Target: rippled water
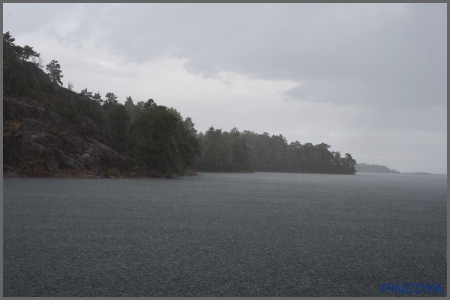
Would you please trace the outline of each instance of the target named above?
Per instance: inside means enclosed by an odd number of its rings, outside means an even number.
[[[4,179],[3,218],[4,296],[380,296],[381,283],[423,282],[440,283],[445,292],[447,279],[447,175],[408,175],[386,174],[328,175],[271,173],[233,174],[200,173],[199,176],[176,179]]]

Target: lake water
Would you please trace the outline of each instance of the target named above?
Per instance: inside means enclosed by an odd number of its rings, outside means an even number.
[[[230,174],[200,173],[199,176],[176,179],[65,179],[9,178],[3,179],[3,296],[380,296],[382,283],[440,283],[446,294],[447,285],[447,175],[408,175],[359,173],[355,175],[291,174],[277,173]]]

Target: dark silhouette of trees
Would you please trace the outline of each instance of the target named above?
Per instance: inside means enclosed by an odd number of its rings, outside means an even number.
[[[383,165],[370,164],[364,163],[360,163],[355,168],[357,172],[361,172],[380,173],[392,173],[399,174],[400,172],[396,170],[392,169],[389,168]]]
[[[112,134],[112,142],[113,146],[116,150],[120,152],[124,152],[127,148],[127,130],[129,125],[130,118],[123,104],[119,104],[112,108],[109,114],[109,121],[110,127]]]
[[[62,86],[63,84],[61,80],[61,78],[64,76],[60,74],[62,73],[62,72],[60,68],[60,64],[56,60],[52,60],[49,64],[47,64],[46,68],[51,81],[55,83],[57,83]]]
[[[3,36],[3,40],[4,46],[8,47],[14,54],[17,58],[24,60],[29,60],[29,59],[40,57],[40,54],[34,51],[32,47],[26,45],[23,47],[14,44],[15,39],[12,36],[9,32],[4,33]]]
[[[199,157],[196,161],[196,167],[201,170],[215,172],[246,172],[251,171],[251,169],[249,161],[248,148],[244,139],[243,140],[240,133],[235,127],[229,132],[224,132],[220,129],[214,129],[214,127],[210,127],[208,131],[204,134],[199,135],[201,149],[201,153]]]
[[[124,105],[127,111],[130,116],[131,120],[134,120],[134,115],[135,117],[134,111],[136,107],[134,104],[133,100],[131,96],[128,96],[126,99],[125,103]]]
[[[266,172],[285,172],[318,173],[354,174],[356,162],[348,152],[343,159],[338,152],[329,152],[331,146],[324,143],[314,145],[310,143],[302,144],[298,141],[288,144],[285,138],[281,135],[270,135],[266,132],[259,134],[249,131],[244,131],[240,134],[235,128],[229,133],[216,130],[212,127],[203,135],[199,135],[202,155],[196,162],[196,166],[199,170],[210,171],[220,171],[231,172],[252,170]]]
[[[143,103],[141,110],[137,115],[131,129],[131,133],[133,136],[134,151],[140,164],[147,169],[162,173],[175,173],[184,174],[186,168],[192,164],[195,156],[198,152],[198,141],[184,126],[182,119],[166,107],[157,105],[151,98],[147,102]]]
[[[114,93],[110,92],[108,92],[105,96],[106,99],[104,100],[103,104],[103,108],[107,110],[111,110],[112,109],[119,104],[118,103],[117,97]]]
[[[93,100],[93,97],[92,92],[88,92],[87,88],[81,91],[81,95],[83,95],[87,97],[91,100]]]
[[[97,94],[96,92],[92,98],[92,100],[96,101],[97,102],[100,104],[104,103],[103,102],[103,98],[102,100],[100,93],[98,91]]]
[[[356,171],[355,167],[356,165],[356,160],[354,160],[351,155],[352,154],[346,153],[344,158],[342,160],[342,169],[344,174],[354,174]]]
[[[19,58],[26,60],[30,59],[33,57],[39,57],[40,55],[40,54],[34,51],[33,48],[27,45],[22,48],[19,55]]]

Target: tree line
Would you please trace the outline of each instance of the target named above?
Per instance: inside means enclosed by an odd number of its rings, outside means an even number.
[[[369,164],[365,163],[361,163],[357,165],[356,170],[359,172],[379,173],[392,173],[399,174],[400,172],[396,170],[392,169],[389,168],[383,165]]]
[[[253,171],[266,172],[288,172],[313,173],[354,174],[356,162],[348,152],[342,157],[340,151],[329,151],[330,145],[323,143],[316,145],[309,143],[301,144],[297,141],[289,144],[282,135],[270,135],[266,132],[260,134],[246,130],[242,132],[235,128],[228,132],[212,127],[204,134],[199,133],[200,153],[195,161],[196,169],[203,171],[249,172]]]
[[[198,133],[191,118],[184,119],[176,109],[157,104],[151,99],[135,103],[131,97],[127,97],[123,105],[113,92],[108,92],[103,99],[100,92],[92,93],[85,88],[80,94],[99,108],[94,113],[79,101],[75,104],[66,103],[64,108],[60,105],[52,106],[75,122],[78,116],[84,114],[90,117],[93,121],[106,127],[109,134],[107,143],[118,152],[133,158],[141,168],[160,173],[173,173],[184,174],[187,169],[210,172],[254,172],[252,171],[351,174],[355,173],[356,162],[348,152],[342,157],[340,152],[329,151],[330,146],[324,143],[313,145],[311,143],[301,144],[297,141],[289,144],[282,135],[259,134],[246,130],[241,132],[235,127],[229,132],[211,127],[204,133]],[[42,69],[42,59],[30,46],[21,47],[14,44],[14,39],[8,32],[3,34],[4,50],[4,62],[12,57],[21,60],[40,59],[31,62]],[[62,72],[57,61],[53,60],[46,67],[48,79],[52,82],[62,86]],[[73,91],[73,84],[69,82],[68,89]]]

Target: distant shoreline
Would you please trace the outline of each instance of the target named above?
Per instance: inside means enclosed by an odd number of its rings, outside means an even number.
[[[362,173],[379,174],[389,174],[400,175],[404,174],[411,175],[448,175],[446,174],[438,174],[434,173],[420,172],[400,172],[396,173],[390,172],[377,172],[361,171],[357,171],[357,173]]]
[[[221,172],[196,171],[190,170],[185,172],[183,175],[179,174],[165,174],[153,172],[147,172],[143,171],[137,172],[124,172],[120,174],[114,174],[117,176],[102,176],[97,174],[95,175],[88,170],[76,170],[78,171],[63,170],[57,173],[51,173],[41,174],[41,176],[34,176],[21,172],[18,170],[4,170],[3,174],[3,178],[67,178],[71,179],[75,178],[82,179],[119,179],[142,178],[179,178],[183,177],[196,176],[200,173],[213,173],[236,174],[272,173],[304,174],[319,174],[342,175],[355,175],[359,173],[376,174],[389,174],[428,175],[448,175],[446,174],[439,174],[423,172],[380,172],[358,171],[354,174],[319,173],[299,172],[281,172],[259,171]]]
[[[401,172],[394,169],[391,169],[383,165],[370,164],[366,163],[358,163],[355,168],[356,172],[371,173],[393,174],[403,174],[424,175],[440,175],[440,174],[431,173],[425,172]],[[443,174],[441,175],[446,175],[447,174]]]
[[[404,172],[401,174],[407,174],[422,175],[437,175],[435,174],[424,172],[414,172],[412,173]]]

